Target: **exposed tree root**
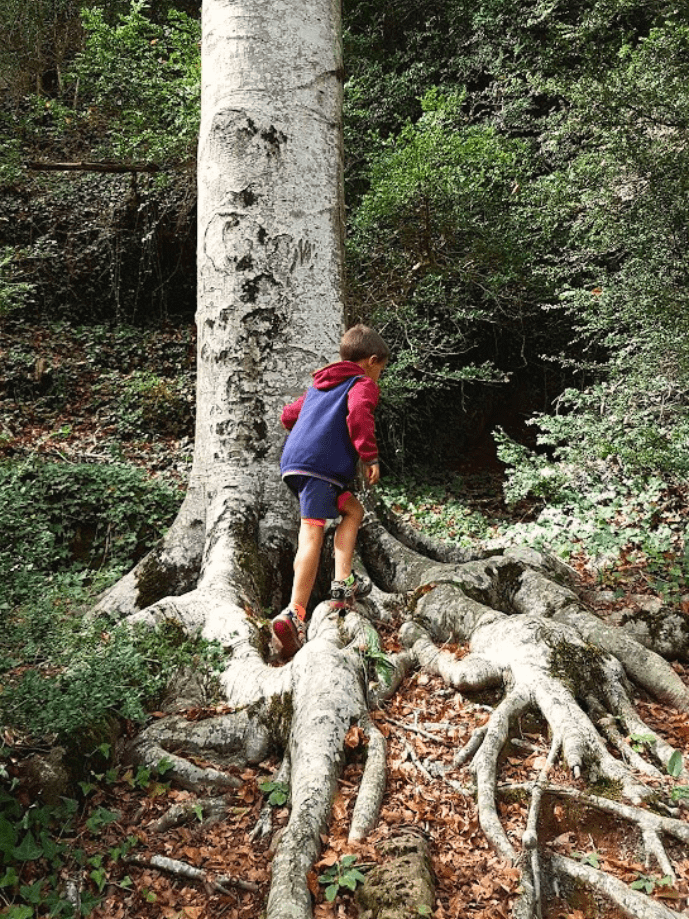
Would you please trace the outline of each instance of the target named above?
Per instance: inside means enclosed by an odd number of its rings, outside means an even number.
[[[151,827],[154,832],[161,833],[173,828],[193,822],[199,822],[203,825],[207,825],[210,821],[218,820],[225,814],[227,809],[225,799],[221,797],[213,798],[199,798],[172,805]]]
[[[650,864],[655,862],[664,874],[672,875],[672,864],[661,839],[664,834],[684,843],[689,836],[686,824],[638,807],[652,792],[639,777],[645,774],[658,784],[674,750],[644,723],[634,707],[629,679],[682,710],[689,710],[689,691],[660,656],[584,609],[571,587],[568,568],[528,549],[459,563],[457,557],[436,551],[433,562],[413,550],[421,544],[408,538],[404,546],[373,521],[366,528],[367,563],[380,581],[372,596],[353,610],[342,610],[327,602],[316,607],[309,626],[309,641],[287,665],[273,667],[263,625],[249,610],[256,607],[254,577],[242,572],[238,548],[257,528],[247,514],[241,527],[212,542],[197,587],[182,596],[167,596],[128,617],[152,626],[173,618],[186,629],[220,641],[227,650],[226,666],[219,676],[223,695],[233,711],[193,723],[177,715],[154,723],[137,739],[136,755],[152,766],[165,759],[172,763],[172,776],[183,786],[194,789],[237,785],[235,776],[207,764],[208,756],[225,768],[259,762],[275,751],[285,755],[276,779],[290,784],[290,818],[276,845],[266,919],[310,919],[311,897],[305,880],[319,850],[345,754],[345,739],[351,725],[359,725],[367,739],[365,768],[350,830],[350,841],[361,841],[375,825],[385,787],[385,740],[368,716],[369,709],[392,695],[413,666],[437,675],[462,694],[502,688],[504,695],[485,723],[455,755],[455,768],[471,760],[481,828],[499,855],[523,868],[523,893],[515,905],[515,917],[539,916],[549,874],[586,881],[639,919],[666,915],[655,903],[639,912],[648,898],[600,876],[606,875],[559,857],[544,861],[536,830],[542,797],[558,793],[547,779],[560,756],[574,775],[613,782],[631,804],[586,797],[585,803],[637,826]],[[516,718],[529,710],[539,712],[548,723],[552,739],[547,762],[536,782],[528,785],[531,801],[521,845],[502,826],[496,803],[499,764]],[[469,789],[448,775],[448,766],[422,762],[408,743],[407,755],[429,783],[440,777],[462,795]],[[403,651],[385,654],[373,622],[394,622],[406,618],[400,633]],[[265,807],[253,836],[271,832],[270,807]],[[641,733],[649,740],[644,754],[632,749],[627,737]],[[469,643],[469,651],[461,660],[442,644]],[[218,498],[209,519],[221,520],[228,507]],[[433,739],[438,736],[417,726],[399,725]]]
[[[553,855],[550,859],[550,868],[562,883],[573,882],[598,892],[620,909],[624,914],[632,919],[677,919],[678,914],[670,910],[651,898],[632,889],[621,881],[609,874],[563,856]]]
[[[365,712],[358,721],[368,740],[366,762],[353,814],[349,837],[350,843],[364,839],[377,823],[386,783],[386,740]]]

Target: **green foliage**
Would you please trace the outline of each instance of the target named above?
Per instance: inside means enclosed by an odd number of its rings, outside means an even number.
[[[188,379],[183,376],[173,379],[167,379],[150,370],[135,371],[124,379],[117,373],[104,376],[99,383],[98,390],[101,398],[113,400],[113,393],[117,392],[116,407],[118,432],[122,438],[137,437],[147,439],[156,434],[181,437],[193,435],[193,396]]]
[[[82,129],[102,135],[102,153],[127,160],[144,159],[164,164],[172,160],[183,160],[192,155],[195,147],[200,116],[200,23],[177,10],[169,10],[164,25],[152,21],[147,0],[132,0],[128,12],[120,15],[114,25],[108,22],[104,9],[97,7],[83,9],[82,16],[85,38],[83,49],[77,57],[70,79],[78,96],[78,114]],[[67,108],[54,112],[57,119],[71,117]]]
[[[332,902],[342,890],[353,892],[359,884],[365,880],[364,876],[356,866],[357,857],[353,855],[345,855],[337,862],[325,870],[317,879],[320,884],[326,885],[325,896],[327,901]]]
[[[91,737],[95,746],[114,717],[142,721],[147,707],[159,699],[173,673],[183,666],[196,665],[211,668],[216,650],[200,639],[187,639],[178,628],[169,625],[157,632],[119,627],[104,630],[102,622],[84,619],[84,611],[94,603],[96,595],[153,544],[170,520],[178,502],[176,491],[147,479],[142,472],[123,466],[76,466],[31,460],[24,463],[0,463],[0,485],[6,498],[0,513],[0,574],[4,587],[2,601],[3,630],[0,636],[0,723],[38,736],[53,735],[80,742]]]
[[[29,301],[35,286],[17,276],[16,262],[17,256],[21,254],[8,247],[0,249],[0,320],[5,317],[20,310]],[[2,182],[2,168],[0,164],[0,183]],[[1,150],[0,152],[0,163],[3,159]]]
[[[289,797],[289,787],[287,783],[276,781],[267,781],[260,784],[259,788],[263,794],[267,797],[269,804],[273,807],[281,807],[286,803]]]
[[[81,743],[90,736],[93,743],[109,733],[112,719],[119,718],[142,722],[148,709],[160,701],[172,676],[184,666],[208,670],[218,662],[218,649],[198,638],[189,639],[175,627],[166,626],[156,631],[118,627],[105,632],[101,623],[86,623],[60,609],[60,601],[53,596],[51,606],[46,602],[40,614],[34,609],[30,615],[21,609],[11,622],[14,643],[4,638],[2,665],[0,672],[3,688],[0,698],[0,716],[2,723],[37,736],[56,735],[67,743]],[[17,643],[25,636],[29,639],[25,648]]]
[[[147,550],[171,520],[179,502],[179,494],[169,487],[148,479],[142,471],[121,465],[69,465],[31,459],[25,462],[0,462],[0,489],[5,497],[0,513],[0,576],[4,586],[2,601],[5,611],[43,591],[36,586],[45,578],[69,571],[71,583],[87,582],[104,566],[120,570]]]
[[[582,864],[590,866],[596,869],[600,869],[600,855],[595,851],[589,853],[579,852],[574,852],[572,857],[578,858],[582,863]]]
[[[644,752],[647,745],[652,745],[656,742],[656,738],[654,734],[635,733],[630,734],[631,746],[635,752]]]
[[[379,487],[385,505],[430,536],[463,546],[480,544],[492,549],[524,545],[553,552],[565,558],[581,554],[591,559],[599,570],[601,581],[614,587],[617,566],[621,557],[630,565],[642,564],[651,576],[651,585],[670,602],[677,602],[686,589],[687,554],[684,516],[673,512],[673,494],[660,477],[625,479],[612,475],[606,465],[585,473],[578,467],[550,462],[511,441],[505,441],[514,467],[509,495],[515,506],[520,502],[520,518],[506,512],[483,513],[472,505],[460,476],[439,485],[428,485],[424,479],[409,475],[396,479],[387,478]],[[533,496],[530,504],[523,501],[525,495]]]
[[[637,879],[630,884],[630,887],[635,890],[641,890],[648,894],[652,894],[657,887],[672,886],[674,881],[671,876],[667,875],[662,877],[640,874]]]
[[[12,791],[0,785],[0,891],[6,907],[2,915],[8,919],[31,919],[36,915],[48,915],[52,917],[75,917],[74,908],[64,896],[64,877],[73,874],[88,876],[93,885],[81,891],[82,915],[87,916],[98,904],[112,869],[139,843],[136,837],[128,837],[115,848],[87,855],[84,850],[73,843],[78,830],[79,804],[74,798],[65,798],[57,805],[34,803],[28,807],[22,805]],[[120,815],[101,806],[85,811],[85,825],[92,836],[99,837],[104,827],[116,821]],[[126,877],[119,883],[126,887],[131,885],[131,879]]]
[[[366,665],[371,674],[372,678],[386,688],[390,687],[394,670],[393,665],[381,647],[379,635],[376,630],[368,625],[364,625],[365,635],[365,640],[360,647]]]
[[[383,422],[391,464],[410,452],[421,456],[438,418],[461,424],[457,399],[480,400],[483,386],[511,377],[548,375],[547,396],[570,384],[555,413],[537,416],[541,442],[571,465],[603,458],[631,473],[686,477],[689,452],[687,263],[689,154],[683,141],[689,119],[689,24],[685,12],[662,0],[583,0],[566,8],[517,0],[423,4],[423,10],[402,2],[393,8],[352,0],[345,7],[352,73],[345,90],[346,112],[354,128],[348,177],[356,210],[352,216],[350,310],[381,324],[399,360],[390,365]]]

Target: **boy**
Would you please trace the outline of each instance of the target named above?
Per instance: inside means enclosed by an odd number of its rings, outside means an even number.
[[[364,514],[363,505],[346,489],[360,459],[363,464],[368,485],[377,484],[380,475],[373,414],[379,397],[378,379],[389,357],[389,349],[380,335],[369,327],[359,324],[345,332],[340,344],[340,360],[315,372],[313,385],[297,401],[286,406],[281,415],[282,424],[290,431],[281,457],[281,474],[286,484],[300,500],[301,521],[290,605],[273,620],[273,630],[287,656],[293,656],[304,643],[306,609],[316,578],[323,539],[325,520],[342,516],[334,536],[335,578],[331,585],[331,599],[345,601],[368,595],[372,588],[370,580],[352,572],[352,560],[358,532]]]

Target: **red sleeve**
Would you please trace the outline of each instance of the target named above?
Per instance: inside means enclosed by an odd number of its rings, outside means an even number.
[[[378,452],[375,434],[374,412],[379,398],[379,389],[376,383],[367,377],[361,377],[351,388],[348,395],[348,414],[347,421],[349,433],[353,444],[363,462],[369,464],[378,460]]]
[[[294,426],[299,416],[306,394],[305,392],[301,397],[294,402],[287,405],[283,408],[281,415],[281,423],[287,430],[291,430]]]

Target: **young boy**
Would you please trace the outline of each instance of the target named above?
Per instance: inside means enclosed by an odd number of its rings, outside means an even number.
[[[287,656],[293,656],[304,643],[306,609],[317,575],[326,519],[342,517],[334,535],[335,579],[331,585],[331,599],[345,601],[368,595],[372,588],[370,580],[352,572],[352,560],[358,532],[364,513],[362,504],[346,489],[361,459],[368,485],[377,484],[380,475],[373,414],[379,399],[378,379],[389,357],[389,347],[375,330],[360,324],[349,329],[340,341],[340,360],[315,372],[313,385],[297,401],[286,406],[281,415],[282,424],[290,431],[281,457],[281,474],[286,484],[299,499],[301,519],[290,605],[273,620],[273,630]]]

